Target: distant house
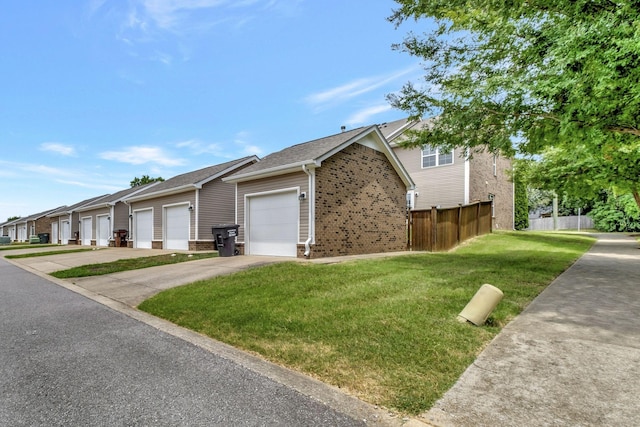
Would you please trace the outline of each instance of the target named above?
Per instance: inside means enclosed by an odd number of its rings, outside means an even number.
[[[102,198],[105,198],[109,195],[107,194],[83,200],[70,206],[64,206],[51,211],[46,215],[50,222],[50,242],[66,245],[70,243],[75,244],[80,244],[79,240],[80,232],[80,222],[78,208]]]
[[[130,225],[129,223],[130,236],[129,245],[136,248],[170,249],[177,250],[214,250],[214,238],[211,227],[217,224],[233,222],[235,218],[235,186],[223,181],[223,178],[245,168],[258,161],[256,155],[242,158],[179,175],[126,197],[124,201],[129,207]]]
[[[8,236],[12,242],[17,240],[17,227],[16,225],[19,220],[19,219],[20,218],[9,221],[8,221],[2,224],[2,235],[4,236]]]
[[[240,227],[236,245],[244,254],[318,258],[332,256],[406,250],[406,193],[414,188],[412,180],[376,125],[345,132],[289,147],[267,156],[260,161],[223,180],[236,185],[237,223]]]
[[[79,244],[90,246],[115,246],[115,241],[114,231],[123,230],[125,238],[128,234],[129,224],[129,207],[126,203],[126,198],[147,190],[151,187],[158,184],[158,182],[153,182],[145,185],[129,188],[97,199],[91,202],[82,205],[76,209],[78,213],[80,224]]]
[[[476,201],[492,201],[493,229],[514,229],[514,187],[509,175],[512,165],[511,159],[486,151],[474,152],[471,157],[462,149],[443,152],[437,143],[419,148],[406,149],[399,145],[406,136],[405,132],[410,129],[418,129],[422,126],[428,126],[429,121],[411,122],[405,119],[379,125],[381,131],[411,176],[416,185],[415,189],[407,193],[407,205],[412,209],[429,209],[434,206],[451,207]]]
[[[47,211],[41,212],[20,218],[13,222],[15,229],[16,236],[15,240],[19,242],[27,242],[31,236],[42,234],[49,234],[51,220],[46,216],[55,209],[51,209]]]

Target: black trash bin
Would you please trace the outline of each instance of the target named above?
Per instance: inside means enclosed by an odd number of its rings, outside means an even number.
[[[40,243],[47,244],[45,243],[49,243],[49,233],[39,233],[38,235]]]
[[[239,224],[219,224],[212,227],[212,232],[214,236],[215,244],[218,250],[219,256],[224,257],[235,256],[235,239],[238,233]]]

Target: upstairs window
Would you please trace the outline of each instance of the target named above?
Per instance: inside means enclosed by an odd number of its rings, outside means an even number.
[[[422,168],[426,168],[440,166],[449,164],[453,164],[453,150],[449,151],[444,151],[438,147],[433,147],[429,145],[425,145],[422,150]]]

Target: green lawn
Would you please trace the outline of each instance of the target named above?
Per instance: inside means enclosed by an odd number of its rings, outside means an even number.
[[[138,308],[242,349],[259,354],[271,361],[297,370],[339,387],[369,402],[409,414],[418,414],[428,409],[456,380],[494,336],[557,276],[569,266],[592,245],[593,239],[576,234],[500,232],[480,237],[449,253],[419,254],[382,259],[354,261],[329,265],[291,262],[262,267],[165,291],[144,302]],[[477,327],[457,322],[457,316],[483,283],[489,283],[501,289],[505,295],[485,326]]]
[[[27,253],[18,255],[6,255],[5,258],[12,259],[30,258],[35,257],[49,256],[53,255],[62,254],[74,253],[91,251],[96,249],[84,248],[78,249],[64,249],[51,251]]]
[[[193,254],[179,253],[153,256],[121,259],[113,262],[96,264],[89,264],[64,270],[61,270],[50,273],[54,277],[63,279],[66,278],[83,277],[110,274],[118,272],[145,268],[210,258],[219,256],[217,252],[202,252]]]

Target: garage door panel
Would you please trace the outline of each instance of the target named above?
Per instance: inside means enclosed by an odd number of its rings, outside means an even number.
[[[136,248],[152,248],[152,237],[153,233],[152,214],[152,210],[144,211],[135,212],[134,216],[135,244]]]
[[[109,242],[110,234],[110,222],[107,216],[101,216],[97,218],[97,246],[108,246]]]
[[[299,204],[296,191],[281,193],[259,196],[249,197],[249,204],[248,245],[250,254],[261,255],[296,256],[297,252],[298,232]]]
[[[188,205],[165,207],[165,241],[166,249],[188,250],[189,230],[189,218],[190,220]]]
[[[81,230],[81,240],[82,240],[81,244],[84,245],[89,246],[91,245],[92,235],[92,227],[93,227],[91,218],[85,218],[87,219],[82,219]]]

